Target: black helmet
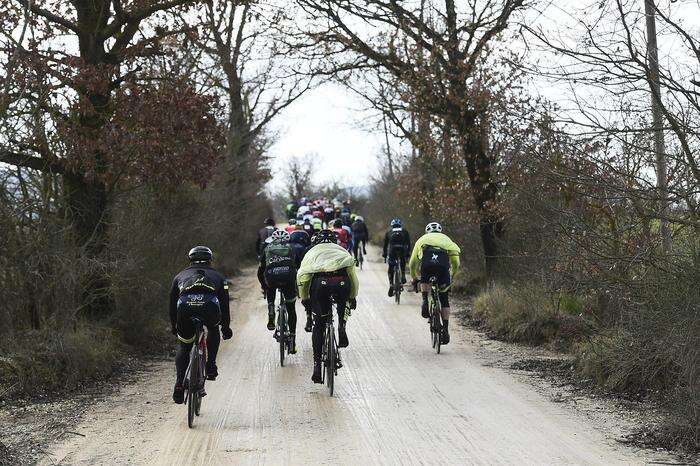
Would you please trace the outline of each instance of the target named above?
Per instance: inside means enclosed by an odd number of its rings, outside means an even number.
[[[271,218],[266,218],[264,222],[265,225],[268,226],[275,226],[275,223],[273,219]]]
[[[312,245],[317,245],[323,243],[337,243],[337,235],[334,231],[326,230],[321,230],[315,235],[311,238]]]
[[[340,219],[336,219],[333,224],[334,227],[337,228],[342,228],[343,225],[343,221]]]
[[[189,251],[188,256],[190,262],[195,263],[208,263],[212,261],[213,255],[212,251],[209,247],[203,246],[195,246]]]

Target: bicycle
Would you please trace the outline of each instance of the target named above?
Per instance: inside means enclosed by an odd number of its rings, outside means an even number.
[[[288,315],[284,296],[281,290],[279,290],[279,295],[280,301],[277,308],[277,327],[274,336],[279,344],[279,349],[280,363],[281,367],[284,367],[285,354],[290,352],[291,346],[291,335],[288,326]]]
[[[398,305],[400,304],[400,296],[403,289],[403,270],[402,261],[397,258],[397,264],[394,268],[394,271],[392,279],[392,286],[394,290],[395,303]]]
[[[436,350],[436,354],[440,354],[441,344],[442,322],[442,306],[439,297],[439,290],[436,277],[433,276],[429,278],[430,289],[429,300],[429,322],[431,335],[432,347]]]
[[[322,361],[323,365],[322,376],[322,381],[325,381],[328,387],[331,398],[334,393],[334,379],[337,374],[337,370],[342,367],[340,356],[340,352],[337,344],[334,323],[334,311],[331,306],[330,315],[325,326],[324,342],[322,352]]]
[[[364,269],[363,268],[364,259],[363,248],[362,244],[360,244],[358,248],[358,262],[360,270]]]
[[[187,392],[188,427],[192,429],[195,416],[199,416],[201,407],[202,397],[206,395],[204,389],[204,385],[206,377],[205,368],[205,364],[207,356],[206,335],[203,323],[198,317],[191,317],[195,327],[195,341],[190,352],[190,357],[188,366],[185,375],[185,381],[184,385]]]

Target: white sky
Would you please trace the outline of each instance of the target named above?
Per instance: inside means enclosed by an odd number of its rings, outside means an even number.
[[[311,153],[319,155],[314,170],[314,183],[320,183],[337,181],[346,186],[360,186],[368,184],[368,178],[376,173],[378,169],[377,155],[383,148],[383,134],[376,132],[371,132],[362,127],[366,112],[361,111],[365,106],[361,99],[341,86],[333,84],[327,84],[312,90],[278,116],[273,123],[273,130],[279,132],[278,140],[271,148],[273,178],[268,188],[275,192],[284,188],[284,183],[279,173],[289,156]]]

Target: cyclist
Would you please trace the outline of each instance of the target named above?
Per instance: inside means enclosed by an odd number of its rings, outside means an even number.
[[[411,249],[411,245],[410,236],[408,232],[403,226],[401,219],[395,217],[390,223],[390,228],[385,235],[382,256],[388,264],[389,291],[388,292],[389,297],[392,297],[394,293],[393,278],[395,268],[400,262],[402,273],[402,284],[406,282],[405,272],[406,270],[406,262],[409,257]]]
[[[290,218],[288,222],[288,226],[284,228],[286,229],[285,230],[291,234],[291,233],[297,229],[297,220],[294,218]]]
[[[436,277],[439,290],[439,297],[442,308],[443,325],[441,339],[441,344],[448,344],[450,340],[448,326],[450,314],[449,295],[449,289],[451,285],[451,278],[455,276],[460,263],[459,257],[460,249],[448,236],[442,233],[442,226],[436,222],[430,222],[425,229],[426,233],[417,240],[414,246],[409,265],[411,276],[416,284],[420,274],[421,289],[423,301],[421,312],[422,317],[429,318],[428,297],[430,289],[429,278]]]
[[[369,237],[368,229],[362,216],[356,216],[354,221],[351,227],[352,231],[353,245],[353,254],[357,265],[358,263],[358,250],[361,244],[363,253],[363,254],[367,255],[366,248],[366,243]]]
[[[295,217],[299,208],[299,203],[295,200],[290,200],[286,207],[287,216],[288,218]]]
[[[313,227],[314,233],[317,233],[323,229],[323,220],[317,217],[313,217],[311,220],[311,224]]]
[[[207,328],[207,341],[208,355],[206,363],[206,379],[215,380],[218,375],[216,360],[221,334],[225,340],[231,338],[228,282],[220,273],[211,267],[213,256],[211,249],[205,246],[196,246],[189,251],[188,256],[191,265],[176,275],[172,283],[169,302],[169,314],[172,333],[178,337],[179,344],[176,356],[176,381],[173,393],[173,401],[178,404],[184,403],[184,388],[183,383],[188,363],[189,355],[196,336],[195,328],[191,318],[199,317]]]
[[[333,231],[336,235],[337,239],[337,243],[346,250],[350,250],[350,246],[351,236],[349,232],[344,228],[343,221],[340,219],[336,219],[333,223]]]
[[[355,309],[359,285],[356,274],[354,261],[351,255],[337,243],[337,238],[335,232],[328,230],[322,230],[312,240],[312,246],[306,254],[297,275],[299,295],[306,307],[311,307],[313,314],[313,330],[312,341],[313,345],[314,367],[312,378],[313,383],[322,383],[321,376],[321,360],[324,332],[326,323],[332,311],[333,299],[337,303],[338,321],[338,347],[347,347],[349,343],[346,331],[346,307],[349,303],[349,309]]]
[[[305,219],[302,224],[302,230],[306,232],[310,237],[313,236],[314,232],[314,228],[312,224],[311,223],[310,219]]]
[[[295,307],[296,297],[296,273],[297,269],[294,249],[289,242],[290,234],[283,230],[277,230],[271,235],[272,241],[265,249],[260,261],[258,276],[260,283],[264,290],[268,305],[268,319],[267,326],[268,330],[275,330],[275,310],[276,290],[281,290],[284,298],[288,314],[288,318],[291,341],[290,354],[296,354],[295,340],[297,316]]]
[[[266,218],[264,222],[264,227],[260,229],[258,233],[258,237],[256,241],[256,253],[258,257],[260,257],[265,246],[265,240],[269,238],[276,229],[274,220],[271,218]]]

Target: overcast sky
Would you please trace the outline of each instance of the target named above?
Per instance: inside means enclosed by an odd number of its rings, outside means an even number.
[[[274,157],[272,164],[274,177],[268,188],[274,191],[278,191],[285,186],[280,172],[289,156],[309,154],[317,154],[317,162],[314,167],[314,182],[319,183],[338,181],[343,185],[352,186],[368,185],[368,177],[376,173],[378,166],[377,155],[383,148],[383,134],[362,129],[367,113],[361,110],[366,106],[361,100],[339,85],[327,84],[310,91],[301,99],[293,104],[276,119],[273,125],[274,130],[279,132],[278,140],[272,147],[270,153]]]

